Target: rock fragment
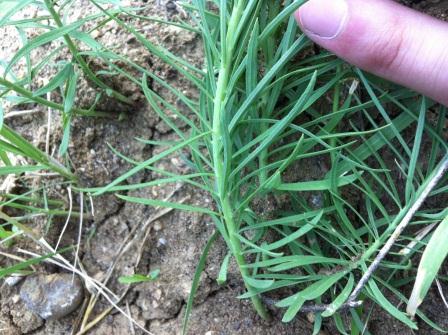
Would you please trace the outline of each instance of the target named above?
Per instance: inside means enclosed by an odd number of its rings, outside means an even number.
[[[39,275],[27,277],[20,290],[20,297],[30,311],[38,315],[42,318],[47,320],[52,319],[59,319],[73,312],[79,305],[83,298],[83,288],[81,280],[77,277],[71,274],[57,273],[59,274]]]

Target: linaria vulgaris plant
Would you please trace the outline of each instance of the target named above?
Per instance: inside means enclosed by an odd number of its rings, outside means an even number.
[[[107,1],[91,1],[100,10],[97,15],[66,25],[58,18],[60,14],[52,1],[44,0],[45,5],[55,23],[54,29],[30,42],[14,57],[16,61],[47,40],[63,38],[65,45],[73,54],[73,61],[62,68],[44,92],[66,83],[65,94],[69,93],[80,73],[94,80],[98,87],[117,99],[126,102],[126,98],[102,84],[79,54],[75,43],[83,43],[89,48],[81,54],[99,58],[118,74],[124,75],[142,89],[149,105],[178,137],[173,143],[148,141],[148,145],[162,145],[167,149],[140,163],[121,154],[122,158],[133,164],[133,168],[106,186],[87,190],[96,196],[112,191],[123,200],[150,205],[209,214],[217,229],[205,247],[196,272],[185,314],[184,333],[208,251],[219,235],[228,246],[228,254],[222,262],[218,283],[225,282],[230,261],[236,263],[247,291],[239,297],[251,300],[256,311],[263,318],[268,318],[266,301],[285,309],[283,321],[291,321],[300,310],[316,312],[315,333],[319,330],[324,317],[332,317],[341,333],[347,333],[338,310],[348,307],[353,315],[352,329],[364,330],[363,310],[356,301],[350,299],[354,293],[362,299],[371,299],[400,321],[415,329],[417,324],[388,298],[392,297],[406,304],[408,300],[398,289],[421,275],[412,300],[422,300],[447,252],[438,257],[440,261],[424,274],[417,273],[412,261],[414,255],[421,252],[431,237],[430,231],[423,235],[416,235],[415,231],[443,221],[440,230],[447,228],[447,206],[420,209],[415,205],[427,197],[426,191],[443,165],[438,163],[448,149],[444,128],[447,116],[446,109],[410,91],[375,78],[314,47],[298,28],[292,14],[304,1],[237,0],[217,1],[194,0],[179,5],[189,14],[191,23],[159,21],[198,33],[203,41],[204,66],[200,68],[178,57],[162,46],[153,44],[123,18],[155,20],[137,15],[139,9],[122,8],[115,0],[113,9],[104,5]],[[112,20],[135,37],[152,55],[162,60],[196,87],[200,97],[193,100],[152,72],[137,65],[130,60],[92,42],[87,35],[78,33],[85,21]],[[148,198],[140,198],[123,195],[125,191],[179,182],[189,184],[208,193],[214,204],[209,208]],[[357,292],[355,285],[408,213],[415,208],[411,228],[394,241],[391,258],[380,261],[380,267]],[[19,84],[1,77],[2,93],[13,91],[27,99],[60,110],[68,116],[65,129],[69,129],[71,113],[95,115],[93,111],[75,110],[69,98],[64,105],[53,105],[25,89]],[[162,159],[186,150],[191,154],[183,156],[191,169],[191,174],[178,175],[155,168],[155,164]],[[126,184],[128,178],[145,169],[153,170],[163,178],[139,184]],[[147,84],[149,78],[176,96],[183,108],[175,106]],[[430,193],[430,197],[446,199],[448,178],[442,176]],[[442,330],[418,310],[414,301],[408,309],[434,328]],[[140,77],[131,76],[114,64],[115,59],[140,72]],[[275,202],[275,210],[267,216],[256,205]],[[318,171],[305,180],[299,178],[310,165]],[[434,255],[438,241],[434,240],[425,259]],[[430,121],[428,111],[436,112]],[[406,278],[399,277],[404,271],[408,271]],[[420,268],[428,268],[428,260]]]

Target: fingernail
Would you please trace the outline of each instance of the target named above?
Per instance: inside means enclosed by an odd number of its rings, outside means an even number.
[[[304,30],[308,33],[313,34],[321,38],[328,39],[332,39],[337,37],[343,29],[347,20],[348,12],[348,6],[346,0],[310,0],[303,4],[295,15]]]

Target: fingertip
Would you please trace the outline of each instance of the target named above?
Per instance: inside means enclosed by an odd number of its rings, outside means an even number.
[[[298,23],[302,30],[309,35],[317,38],[330,40],[336,38],[344,28],[347,21],[348,13],[348,5],[346,0],[309,0],[296,11],[295,16]]]
[[[448,46],[446,42],[448,34],[448,23],[442,22],[423,14],[409,9],[390,0],[310,0],[295,12],[295,17],[302,30],[310,39],[349,62],[365,70],[420,92],[444,104],[448,104],[448,70]]]

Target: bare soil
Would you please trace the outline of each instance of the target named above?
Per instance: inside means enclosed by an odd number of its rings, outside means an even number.
[[[151,222],[158,211],[152,208],[120,201],[111,194],[94,199],[95,215],[84,222],[81,238],[80,260],[88,275],[102,280],[117,256],[118,248],[126,237],[136,228],[136,242],[118,261],[108,286],[119,295],[126,287],[116,282],[118,276],[160,269],[159,280],[134,285],[120,305],[141,325],[156,335],[179,334],[193,275],[204,245],[214,231],[213,225],[206,216],[178,211],[172,211]],[[110,145],[127,156],[139,161],[149,158],[162,149],[138,142],[134,138],[170,140],[176,137],[144,102],[142,94],[136,86],[122,78],[106,78],[119,90],[132,98],[135,104],[131,107],[124,106],[112,100],[103,99],[98,108],[110,112],[113,118],[76,118],[73,122],[72,138],[69,149],[70,162],[85,186],[97,186],[106,184],[129,169],[130,165],[110,151]],[[235,298],[244,290],[237,271],[231,266],[228,284],[222,287],[217,285],[216,280],[220,265],[226,253],[226,247],[221,240],[213,246],[201,281],[190,323],[190,334],[218,335],[225,334],[311,334],[313,326],[306,314],[299,316],[293,323],[282,324],[280,311],[272,310],[273,318],[269,323],[258,318],[249,303]],[[2,284],[0,291],[0,332],[7,335],[26,334],[40,335],[55,334],[72,334],[73,326],[85,311],[81,308],[65,318],[55,321],[45,321],[28,311],[19,298],[19,285],[12,287]],[[197,94],[180,76],[154,57],[115,23],[109,23],[94,36],[98,41],[130,57],[142,66],[154,71],[170,84],[174,84],[186,94],[193,97]],[[200,66],[202,59],[200,39],[196,34],[150,22],[132,22],[150,41],[162,44],[181,57]],[[25,106],[34,110],[33,114],[7,119],[7,123],[34,143],[44,149],[48,110],[38,106]],[[188,200],[191,204],[209,206],[210,200],[207,196],[184,185],[129,191],[128,195],[164,198],[170,196],[172,201]],[[140,334],[144,333],[132,324],[118,311],[114,310],[87,333],[103,335]],[[413,334],[409,330],[375,306],[368,329],[373,334]],[[146,6],[145,15],[165,18],[183,15],[171,1],[128,1],[135,6]],[[433,290],[424,308],[432,319],[448,329],[448,314],[437,291]],[[4,37],[1,43],[0,58],[9,58],[19,47],[16,32],[9,28],[0,32]],[[413,6],[445,19],[448,13],[448,1],[414,1]],[[184,173],[189,171],[180,156],[171,156],[158,163],[160,169]],[[85,81],[78,89],[78,106],[89,106],[94,100],[95,90]],[[56,150],[61,139],[60,117],[53,111],[50,148]],[[73,219],[64,235],[63,246],[76,243],[78,232],[78,221]],[[44,238],[55,244],[65,220],[61,219],[54,221]],[[73,20],[94,10],[89,1],[80,0],[73,12]],[[152,82],[151,87],[182,109],[181,104],[165,89]],[[149,181],[158,177],[154,172],[145,171],[133,177],[133,182]],[[90,321],[111,305],[101,298],[92,313]],[[42,273],[52,273],[64,271],[56,266],[44,263],[36,268]],[[23,248],[39,252],[35,245],[26,241],[18,241],[12,249]],[[322,334],[339,334],[331,321],[324,323]],[[45,232],[46,221],[36,219],[32,224],[36,231]],[[66,198],[67,191],[64,186],[56,185],[53,193]],[[438,333],[421,324],[419,334],[434,334]],[[33,56],[35,61],[44,54],[44,50],[38,50]],[[7,258],[0,257],[1,266],[12,263]],[[45,82],[53,73],[49,69],[41,80]],[[149,221],[143,233],[137,227]],[[137,247],[147,234],[143,248]],[[139,254],[142,260],[136,264]],[[122,120],[116,119],[121,112]],[[100,68],[103,64],[92,64]]]

